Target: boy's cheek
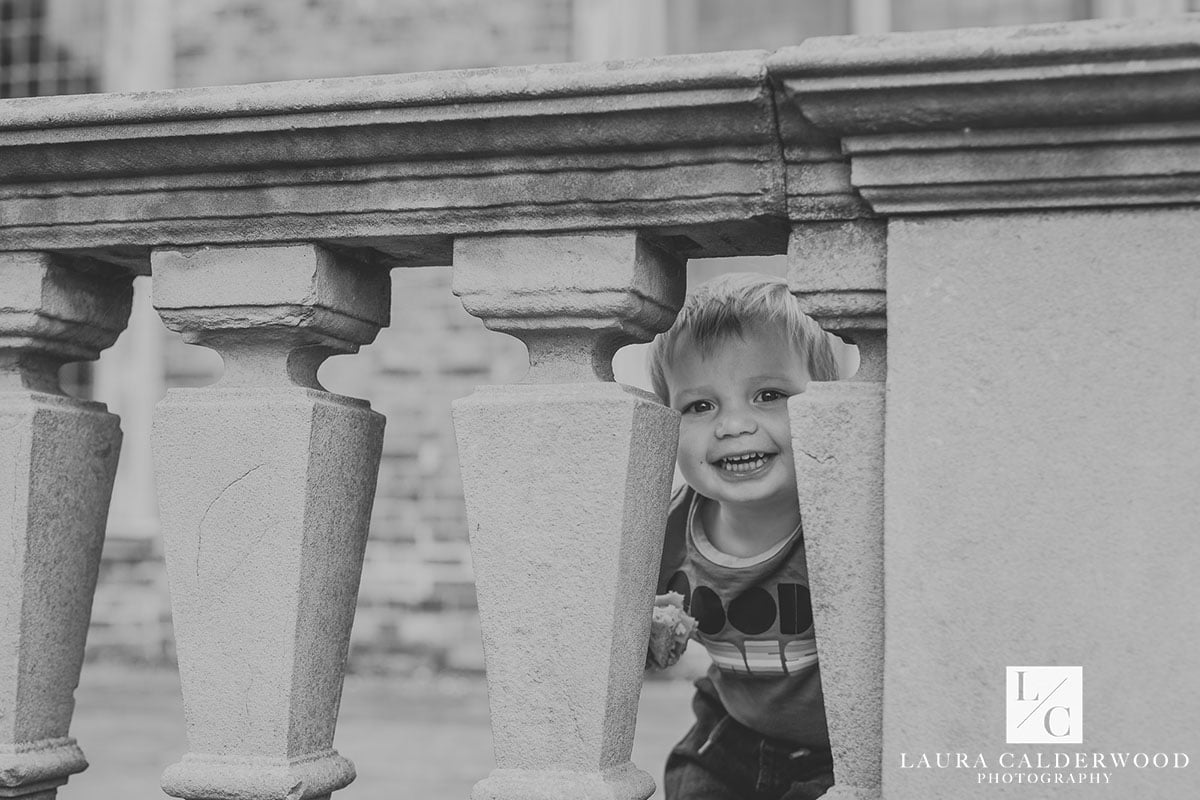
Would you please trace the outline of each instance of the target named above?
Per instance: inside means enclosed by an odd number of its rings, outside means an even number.
[[[699,476],[699,472],[705,462],[698,460],[690,460],[685,461],[681,459],[678,463],[679,469],[685,481],[693,485]]]

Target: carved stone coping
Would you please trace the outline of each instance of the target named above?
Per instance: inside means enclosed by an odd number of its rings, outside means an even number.
[[[0,236],[8,249],[83,254],[146,273],[150,248],[301,241],[367,251],[355,259],[405,266],[449,263],[455,236],[630,230],[686,258],[782,253],[787,249],[788,220],[830,221],[882,214],[1192,202],[1199,200],[1200,15],[1165,20],[1100,22],[863,37],[824,37],[778,51],[695,55],[602,64],[569,64],[306,81],[117,95],[0,100]]]
[[[358,263],[338,253],[306,243],[276,246],[161,249],[154,252],[154,304],[167,328],[180,332],[184,341],[209,347],[221,354],[226,368],[221,380],[223,386],[279,387],[297,385],[321,389],[315,373],[328,355],[357,352],[360,345],[371,343],[381,327],[388,325],[390,310],[390,277],[387,271]]]
[[[59,392],[57,369],[66,362],[95,360],[103,350],[112,345],[127,323],[132,301],[131,277],[109,266],[84,258],[69,258],[46,253],[0,252],[0,359],[0,388],[26,388],[55,393]]]
[[[613,380],[611,361],[616,351],[625,344],[648,341],[670,326],[682,304],[685,286],[683,263],[675,255],[653,247],[631,232],[598,233],[511,237],[464,237],[455,242],[453,290],[469,313],[483,320],[486,327],[517,337],[527,345],[530,369],[523,383],[569,383]]]
[[[772,91],[765,73],[766,52],[744,52],[597,64],[570,64],[307,81],[120,95],[37,98],[0,102],[0,235],[10,248],[100,251],[105,258],[145,272],[147,247],[291,241],[374,248],[391,267],[450,263],[452,236],[501,233],[636,228],[689,255],[779,253],[786,248],[784,192]]]
[[[1168,19],[1110,21],[862,37],[821,37],[773,54],[768,67],[809,122],[840,140],[852,163],[851,181],[877,214],[899,214],[977,210],[1195,203],[1200,196],[1200,15]]]

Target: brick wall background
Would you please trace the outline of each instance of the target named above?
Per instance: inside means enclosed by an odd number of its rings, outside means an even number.
[[[456,446],[450,416],[452,400],[470,394],[476,385],[517,381],[527,368],[524,345],[514,338],[486,330],[478,319],[470,316],[450,290],[450,270],[447,266],[393,270],[392,325],[358,356],[334,358],[321,373],[322,382],[333,391],[368,398],[375,409],[387,417],[379,480],[352,639],[355,669],[482,669],[482,656]]]

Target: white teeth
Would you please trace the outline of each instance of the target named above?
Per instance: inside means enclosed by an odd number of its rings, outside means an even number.
[[[753,471],[760,468],[765,464],[766,458],[766,454],[759,452],[753,452],[729,457],[722,459],[717,462],[721,469],[729,472],[738,473],[745,473]]]

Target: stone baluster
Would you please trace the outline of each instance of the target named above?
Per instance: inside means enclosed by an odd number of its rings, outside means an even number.
[[[558,800],[590,798],[641,800],[653,794],[654,780],[631,763],[632,742],[677,440],[678,415],[641,391],[612,383],[611,356],[626,342],[647,340],[670,324],[683,299],[683,263],[630,233],[462,238],[455,242],[453,287],[468,311],[492,328],[521,338],[529,348],[530,372],[519,386],[485,386],[455,403],[454,411],[483,634],[497,769],[474,789],[475,800]]]
[[[858,345],[862,364],[850,381],[812,383],[789,401],[796,468],[814,607],[814,618],[837,784],[826,796],[832,800],[872,800],[881,797],[883,654],[883,538],[884,396],[886,368],[886,221],[879,218],[840,221],[795,223],[789,246],[789,283],[802,305],[824,328]]]
[[[222,379],[210,388],[170,390],[156,410],[154,437],[162,523],[190,751],[162,775],[166,793],[191,799],[296,800],[323,798],[354,780],[354,765],[331,748],[380,454],[384,420],[363,401],[326,393],[316,380],[317,368],[328,355],[354,352],[388,322],[389,278],[386,272],[309,244],[161,250],[152,254],[154,303],[165,323],[187,341],[215,349],[226,363]]]
[[[131,277],[96,262],[44,254],[0,252],[0,484],[0,797],[50,800],[69,777],[87,767],[82,751],[68,734],[81,667],[121,435],[118,418],[100,404],[64,395],[57,372],[64,363],[94,359],[114,342],[128,320],[132,295]]]

